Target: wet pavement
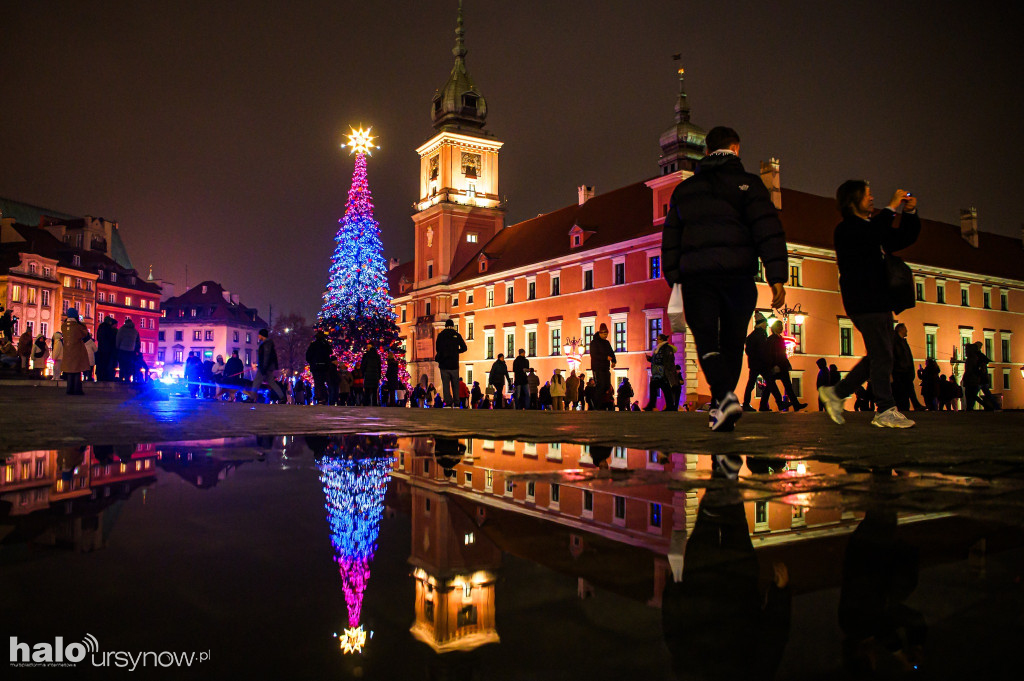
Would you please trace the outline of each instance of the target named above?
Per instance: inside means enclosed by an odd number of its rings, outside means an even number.
[[[784,448],[743,457],[707,449],[752,442],[737,435],[678,448],[545,441],[535,424],[536,440],[428,435],[292,434],[200,439],[213,409],[240,405],[137,403],[122,407],[138,423],[89,442],[9,450],[0,472],[0,571],[7,587],[0,596],[0,636],[31,644],[82,642],[84,659],[65,668],[14,667],[15,678],[105,678],[136,661],[135,677],[168,679],[226,677],[498,679],[866,678],[1011,678],[1024,623],[1024,477],[1008,446],[996,457],[939,455],[923,462],[910,444],[901,453],[872,450],[854,461],[852,445],[831,457]],[[132,442],[129,434],[161,431],[160,412],[194,425],[188,440]],[[700,415],[608,414],[584,422],[610,438],[612,417],[668,423]],[[818,431],[816,415],[779,415],[758,423],[760,428]],[[333,420],[316,408],[245,408],[246,413],[294,420],[293,411],[320,424]],[[473,414],[426,411],[439,421]],[[886,453],[896,465],[877,465]]]

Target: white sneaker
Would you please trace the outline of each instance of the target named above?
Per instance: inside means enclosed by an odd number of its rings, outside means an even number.
[[[725,396],[717,407],[712,409],[709,413],[709,428],[714,431],[730,431],[735,423],[743,414],[743,409],[738,399],[734,393],[730,392]]]
[[[833,386],[823,386],[818,389],[819,398],[821,399],[829,416],[836,424],[843,425],[845,421],[843,406],[844,400],[837,395]]]
[[[901,428],[912,428],[916,423],[903,415],[895,406],[885,411],[876,414],[871,423],[876,427]]]

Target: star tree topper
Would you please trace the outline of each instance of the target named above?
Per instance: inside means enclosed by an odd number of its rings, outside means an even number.
[[[371,154],[371,150],[381,148],[372,142],[376,138],[369,133],[372,131],[372,126],[363,131],[361,125],[358,130],[350,126],[352,132],[346,135],[349,141],[340,145],[342,148],[349,147],[350,153],[359,154]]]

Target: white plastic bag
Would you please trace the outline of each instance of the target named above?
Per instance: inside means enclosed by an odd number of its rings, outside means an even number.
[[[676,333],[680,333],[684,332],[686,327],[683,309],[683,300],[681,288],[681,284],[678,283],[673,286],[667,308],[667,313],[672,331]]]

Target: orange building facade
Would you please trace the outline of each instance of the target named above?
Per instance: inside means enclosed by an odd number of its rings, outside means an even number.
[[[420,193],[414,217],[415,261],[394,266],[388,278],[412,380],[440,384],[433,340],[449,318],[454,321],[470,349],[460,357],[462,378],[485,385],[490,366],[500,352],[509,363],[522,348],[544,384],[558,367],[567,376],[570,368],[562,346],[577,338],[585,349],[581,370],[591,375],[586,349],[594,332],[605,323],[616,355],[615,384],[627,377],[641,406],[647,405],[650,366],[646,358],[659,332],[670,332],[665,310],[671,292],[661,275],[661,231],[673,188],[691,174],[696,150],[703,146],[703,132],[689,122],[689,109],[681,78],[675,126],[662,135],[661,176],[596,196],[592,187],[580,187],[577,203],[506,228],[498,184],[498,153],[502,144],[483,129],[487,106],[465,72],[464,53],[458,54],[451,78],[434,98],[435,136],[420,148]],[[1017,348],[1024,333],[1024,245],[1021,240],[978,231],[977,213],[964,210],[959,225],[924,220],[919,242],[900,253],[913,269],[917,283],[918,305],[896,317],[907,325],[915,363],[936,358],[944,375],[962,376],[963,345],[980,340],[990,361],[991,386],[1008,409],[1024,407],[1023,354]],[[790,274],[784,318],[795,341],[792,378],[799,397],[814,403],[818,357],[848,372],[864,353],[863,344],[842,306],[832,234],[840,218],[833,199],[782,188],[778,159],[761,164],[760,173],[775,202],[789,242]],[[671,335],[685,379],[684,401],[692,408],[708,402],[709,392],[688,333]],[[757,309],[771,317],[769,286],[761,281]]]

